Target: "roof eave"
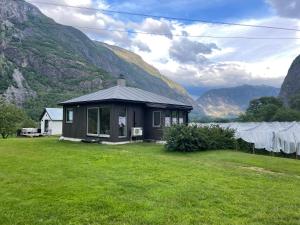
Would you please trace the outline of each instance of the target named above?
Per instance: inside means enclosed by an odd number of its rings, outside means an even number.
[[[95,103],[108,102],[126,102],[133,103],[144,104],[148,104],[163,105],[168,107],[166,108],[181,108],[191,110],[193,109],[193,107],[189,105],[185,105],[171,104],[159,103],[147,102],[131,100],[121,99],[107,99],[103,100],[99,100],[87,101],[69,102],[62,102],[57,105],[61,105],[63,106],[68,105],[79,105],[91,103],[91,104]]]

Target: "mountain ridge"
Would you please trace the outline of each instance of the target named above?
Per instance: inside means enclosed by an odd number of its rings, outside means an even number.
[[[1,4],[6,6],[0,8],[0,29],[1,33],[0,52],[0,65],[2,69],[0,73],[0,94],[10,101],[26,109],[32,117],[37,118],[43,107],[54,107],[58,102],[114,85],[119,74],[124,74],[129,85],[184,102],[192,105],[197,109],[197,104],[188,94],[183,87],[164,76],[155,68],[147,63],[138,55],[122,48],[90,40],[84,33],[72,27],[58,24],[53,20],[42,14],[38,8],[22,0],[0,0]]]
[[[300,94],[300,55],[294,59],[282,84],[279,96],[284,102],[287,106],[289,102],[289,99],[295,95]]]
[[[219,117],[217,118],[225,117],[229,118],[236,117],[241,113],[245,111],[249,104],[250,100],[261,97],[266,96],[277,96],[279,92],[279,88],[277,88],[265,85],[249,85],[245,84],[240,86],[225,88],[212,89],[204,93],[196,100],[206,115],[213,117]]]

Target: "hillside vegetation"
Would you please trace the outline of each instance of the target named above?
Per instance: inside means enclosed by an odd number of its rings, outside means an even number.
[[[162,145],[146,143],[114,146],[94,144],[60,142],[54,138],[39,138],[37,139],[10,139],[0,142],[0,192],[1,196],[0,207],[0,224],[4,225],[13,224],[63,224],[179,224],[229,224],[263,224],[268,225],[272,224],[285,225],[299,224],[300,218],[300,164],[298,160],[287,159],[258,155],[254,155],[233,151],[211,151],[187,154],[165,152]]]
[[[169,97],[184,102],[196,105],[181,86],[163,76],[154,68],[145,62],[138,56],[128,51],[91,40],[80,31],[72,27],[60,25],[44,15],[34,6],[22,0],[0,0],[5,7],[0,7],[0,29],[1,33],[0,46],[0,94],[10,101],[26,109],[33,118],[37,119],[44,107],[56,107],[58,102],[103,88],[113,86],[120,73],[124,74],[129,85]],[[118,53],[122,51],[126,53],[127,57]]]

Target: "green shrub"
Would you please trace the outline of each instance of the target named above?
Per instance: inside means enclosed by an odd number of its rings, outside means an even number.
[[[204,127],[199,128],[195,126],[176,125],[165,129],[164,136],[166,143],[165,148],[170,151],[175,151],[188,152],[209,150],[218,149],[231,149],[235,148],[234,130],[228,129],[224,129],[218,126]]]

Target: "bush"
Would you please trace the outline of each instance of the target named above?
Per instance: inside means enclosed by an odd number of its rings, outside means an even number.
[[[166,142],[165,148],[170,151],[175,151],[188,152],[209,150],[218,149],[233,149],[235,146],[234,131],[230,129],[223,129],[218,126],[204,127],[199,128],[195,126],[175,125],[166,129],[164,133],[164,138]]]
[[[10,135],[16,134],[16,132],[20,127],[21,129],[21,124],[25,115],[23,111],[15,106],[11,104],[7,103],[2,99],[0,99],[0,134],[2,138],[6,138]]]

